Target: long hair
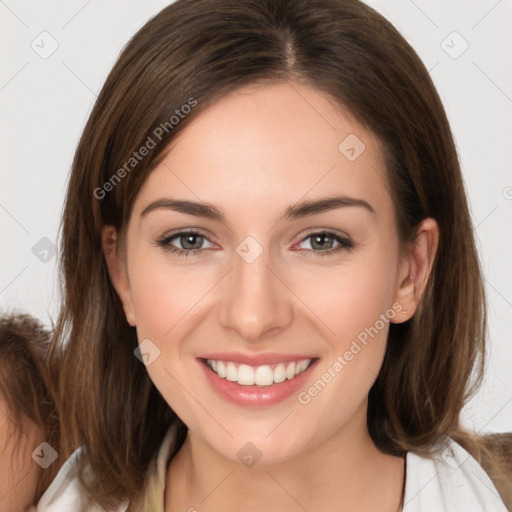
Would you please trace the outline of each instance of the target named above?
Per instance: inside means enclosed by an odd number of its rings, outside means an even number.
[[[180,132],[210,104],[245,85],[298,81],[322,91],[344,107],[382,142],[389,189],[395,206],[398,232],[402,243],[413,240],[420,221],[432,216],[440,227],[440,240],[432,272],[418,309],[410,321],[390,325],[387,349],[380,373],[369,394],[368,427],[375,445],[387,454],[426,453],[441,435],[453,436],[468,446],[478,438],[465,433],[458,424],[462,407],[481,382],[485,362],[486,312],[483,282],[459,161],[446,113],[427,70],[411,46],[385,18],[359,0],[178,0],[149,20],[127,43],[101,90],[78,145],[71,170],[61,226],[60,258],[64,302],[57,324],[55,347],[63,347],[61,381],[64,409],[63,430],[69,423],[77,426],[68,448],[84,444],[96,479],[87,485],[92,497],[107,508],[122,497],[135,498],[142,490],[145,472],[171,422],[181,422],[156,389],[133,352],[137,345],[136,330],[127,323],[120,301],[110,281],[101,246],[101,228],[107,224],[114,225],[123,238],[137,192]],[[142,146],[149,149],[142,158]]]

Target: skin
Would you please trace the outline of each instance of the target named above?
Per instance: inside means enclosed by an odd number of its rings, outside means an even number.
[[[17,427],[11,418],[5,400],[0,396],[0,469],[0,510],[31,512],[35,510],[34,501],[41,468],[32,460],[31,453],[44,439],[43,433],[38,426],[27,418],[23,419],[22,430],[18,432]]]
[[[381,453],[373,444],[366,425],[367,396],[383,362],[389,323],[307,405],[299,404],[296,394],[277,404],[261,408],[239,407],[220,398],[206,381],[195,358],[208,351],[275,352],[315,355],[321,360],[302,390],[306,390],[349,348],[353,339],[395,304],[402,310],[390,321],[403,322],[413,316],[432,267],[439,236],[436,221],[426,218],[419,228],[416,242],[401,253],[393,204],[387,188],[379,141],[323,93],[303,85],[282,83],[270,86],[251,86],[228,95],[204,111],[179,135],[165,159],[148,177],[136,198],[128,225],[125,250],[118,249],[116,229],[107,225],[103,231],[103,245],[111,279],[122,301],[128,322],[136,327],[139,342],[149,337],[161,353],[147,368],[152,381],[189,429],[184,445],[168,466],[166,478],[165,512],[194,509],[199,511],[242,510],[395,511],[400,503],[403,475],[403,459]],[[343,194],[369,202],[376,214],[361,207],[345,207],[294,220],[277,221],[287,207],[301,201]],[[141,217],[141,212],[153,201],[166,197],[213,203],[224,211],[226,223],[161,208]],[[155,241],[192,227],[201,230],[208,239],[197,238],[202,254],[179,257],[156,245]],[[351,250],[343,249],[330,255],[313,257],[323,250],[340,247],[338,241],[327,238],[323,249],[309,235],[325,230],[350,238],[355,245]],[[355,161],[349,161],[337,148],[349,134],[356,134],[367,148]],[[250,265],[236,253],[236,247],[249,235],[262,247],[263,253]],[[254,444],[263,456],[252,468],[242,464],[236,454],[248,441]],[[186,250],[187,238],[175,237],[171,245]]]

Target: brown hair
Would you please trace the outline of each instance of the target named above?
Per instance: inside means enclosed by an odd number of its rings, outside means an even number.
[[[411,321],[391,325],[383,367],[369,395],[368,426],[373,440],[384,453],[401,454],[408,450],[425,454],[442,434],[483,446],[477,437],[464,434],[458,423],[461,408],[480,383],[483,374],[486,325],[484,289],[458,157],[445,111],[427,70],[410,45],[386,19],[359,0],[178,0],[148,21],[127,44],[101,90],[75,153],[63,215],[61,259],[65,302],[57,325],[57,339],[67,340],[61,379],[66,415],[78,424],[77,442],[85,445],[91,466],[98,477],[88,490],[105,507],[123,497],[133,498],[141,492],[145,472],[171,422],[180,421],[155,388],[133,352],[137,345],[136,331],[127,322],[120,301],[110,281],[101,246],[101,228],[107,224],[115,226],[123,239],[134,200],[146,177],[162,159],[171,142],[200,112],[223,96],[248,84],[300,81],[322,91],[347,108],[363,126],[376,134],[382,143],[390,188],[396,207],[397,227],[402,243],[414,240],[417,225],[426,217],[434,217],[440,228],[440,241],[432,272],[420,305]],[[131,163],[131,158],[164,125],[166,129],[146,157]],[[174,124],[168,120],[193,99],[196,106]]]
[[[55,400],[54,378],[56,367],[47,357],[51,334],[40,321],[28,314],[22,313],[11,313],[0,317],[0,395],[6,404],[13,427],[13,436],[9,438],[8,442],[17,444],[22,434],[24,418],[28,418],[38,426],[43,434],[46,442],[59,453],[59,425]],[[36,492],[35,501],[36,503],[54,478],[59,468],[59,458],[47,468],[40,470]],[[31,459],[27,464],[34,464]]]

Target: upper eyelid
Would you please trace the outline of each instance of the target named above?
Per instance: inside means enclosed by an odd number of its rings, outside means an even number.
[[[166,241],[164,242],[170,243],[171,240],[178,239],[182,236],[188,235],[188,234],[201,236],[207,240],[210,244],[215,244],[211,237],[207,235],[198,229],[192,229],[188,230],[180,230],[175,232],[168,235],[161,236],[158,240],[161,242]],[[199,252],[203,249],[198,249]],[[191,250],[187,252],[192,252]]]
[[[210,243],[214,243],[210,236],[204,233],[204,232],[197,228],[192,228],[194,229],[184,229],[173,232],[167,235],[167,234],[159,238],[159,240],[170,240],[176,238],[180,235],[195,234],[199,235],[207,239]]]

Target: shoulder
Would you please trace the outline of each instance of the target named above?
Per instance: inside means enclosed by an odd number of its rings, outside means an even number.
[[[76,450],[65,463],[38,503],[36,512],[107,512],[97,505],[87,505],[86,493],[81,484],[78,475],[81,464],[85,465],[85,474],[90,473],[85,447],[82,446]],[[151,462],[147,472],[144,491],[137,501],[131,503],[126,499],[115,512],[123,512],[143,510],[151,510],[152,512],[163,511],[163,498],[165,486],[165,477],[167,463],[179,447],[179,438],[178,433],[180,428],[187,428],[179,421],[172,424],[165,435],[157,455]]]
[[[439,442],[432,447],[430,457],[423,457],[412,452],[407,453],[407,464],[406,485],[404,501],[404,512],[419,512],[435,510],[443,510],[447,512],[463,511],[468,512],[508,512],[495,487],[488,475],[475,459],[461,446],[449,437],[443,436]]]
[[[39,501],[36,508],[36,512],[68,512],[70,511],[105,512],[104,509],[96,505],[87,505],[86,494],[78,478],[78,471],[82,461],[86,456],[84,446],[77,449],[63,465],[55,478]],[[123,503],[115,512],[125,512],[129,504]]]

